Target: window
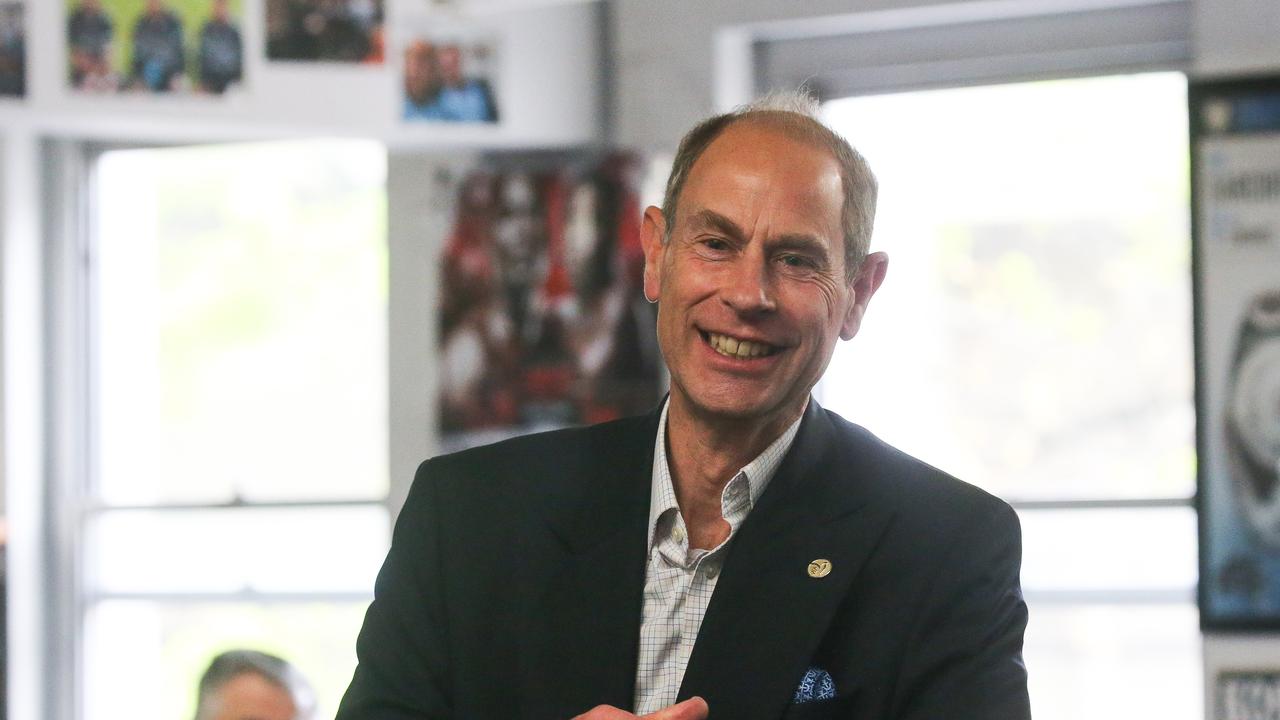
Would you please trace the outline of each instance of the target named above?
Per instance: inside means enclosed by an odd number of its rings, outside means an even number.
[[[1024,532],[1023,582],[1031,613],[1026,645],[1033,711],[1040,720],[1153,716],[1190,720],[1202,715],[1199,637],[1193,591],[1196,580],[1195,476],[1186,86],[1180,73],[1154,73],[857,97],[828,102],[823,112],[867,157],[881,182],[881,199],[873,245],[890,254],[890,272],[857,339],[840,347],[820,388],[820,401],[916,456],[1009,500],[1019,510]]]
[[[332,714],[355,666],[354,643],[388,539],[385,149],[363,140],[300,142],[107,151],[91,157],[88,263],[79,279],[85,301],[83,473],[70,475],[77,501],[70,523],[75,604],[78,717],[192,717],[197,680],[211,656],[224,649],[250,647],[280,654],[297,665],[315,686],[323,713]]]

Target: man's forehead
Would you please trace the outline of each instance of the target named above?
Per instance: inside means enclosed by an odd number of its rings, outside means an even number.
[[[677,206],[678,222],[706,224],[724,224],[717,219],[782,203],[802,214],[826,214],[833,211],[837,214],[831,219],[837,222],[843,194],[839,165],[833,157],[823,149],[785,135],[769,127],[730,127],[714,140],[692,166]]]
[[[802,190],[809,187],[820,192],[825,184],[840,190],[840,167],[835,157],[824,147],[773,125],[752,121],[740,121],[721,132],[705,149],[689,169],[690,183],[700,176],[718,177],[723,173],[731,170],[786,175],[793,185]]]

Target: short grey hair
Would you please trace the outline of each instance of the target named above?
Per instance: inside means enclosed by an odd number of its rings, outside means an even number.
[[[293,701],[297,720],[310,720],[315,716],[316,702],[314,691],[306,680],[291,664],[279,657],[258,651],[239,649],[223,652],[214,658],[200,679],[195,720],[209,720],[215,716],[218,710],[219,694],[223,687],[232,680],[246,673],[253,674],[289,693]]]
[[[717,137],[734,124],[748,122],[763,124],[830,153],[839,165],[843,191],[842,218],[846,282],[852,283],[862,262],[868,254],[874,221],[878,188],[876,179],[865,159],[842,137],[820,119],[818,101],[805,90],[772,93],[751,103],[701,121],[681,139],[666,186],[662,207],[666,230],[664,241],[669,238],[675,223],[679,198],[688,176],[696,162]]]

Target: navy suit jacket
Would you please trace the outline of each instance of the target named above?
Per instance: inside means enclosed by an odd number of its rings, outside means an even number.
[[[678,698],[705,697],[713,720],[775,720],[782,718],[1021,720],[1030,717],[1022,644],[1027,615],[1019,584],[1021,544],[1018,519],[1007,504],[904,454],[811,401],[792,448],[731,544],[685,673]],[[652,454],[658,419],[656,413],[600,425],[529,436],[429,460],[420,467],[397,527],[357,644],[359,664],[338,713],[338,720],[419,718],[567,720],[599,704],[632,707],[646,559]],[[835,681],[836,698],[793,705],[796,686],[812,666],[827,671]],[[831,573],[816,579],[806,571],[812,559],[829,559]]]

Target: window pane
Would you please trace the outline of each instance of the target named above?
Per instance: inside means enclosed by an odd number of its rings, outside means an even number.
[[[289,660],[305,675],[316,691],[320,707],[317,718],[332,717],[356,666],[355,643],[366,603],[245,605],[241,604],[168,604],[140,601],[111,601],[94,604],[87,613],[84,654],[87,669],[83,704],[85,720],[112,720],[116,718],[194,718],[196,689],[200,675],[214,655],[225,650],[245,648],[269,652]]]
[[[1197,528],[1195,511],[1188,507],[1114,510],[1023,510],[1019,512],[1023,531],[1022,583],[1025,592],[1052,591],[1185,591],[1187,599],[1192,596],[1197,577]]]
[[[194,511],[115,511],[102,513],[88,524],[86,545],[89,588],[104,593],[174,593],[259,591],[280,593],[333,592],[372,593],[374,578],[389,545],[390,531],[387,511],[380,504],[364,507],[287,509],[225,509]]]
[[[380,498],[386,494],[386,389],[385,150],[376,143],[348,141],[309,142],[110,152],[97,165],[96,327],[98,488],[107,502],[224,501],[233,498]]]
[[[873,302],[860,336],[839,348],[819,392],[823,403],[934,465],[1009,498],[1191,496],[1194,481],[1188,165],[1185,82],[1180,74],[1152,74],[945,90],[838,100],[826,105],[826,117],[863,151],[880,179],[881,201],[873,245],[887,250],[891,259],[887,281]]]
[[[1119,720],[1129,718],[1159,718],[1163,720],[1199,720],[1203,719],[1201,644],[1196,607],[1189,603],[1170,606],[1127,605],[1049,606],[1031,604],[1024,656],[1027,664],[1033,717],[1037,720]]]

